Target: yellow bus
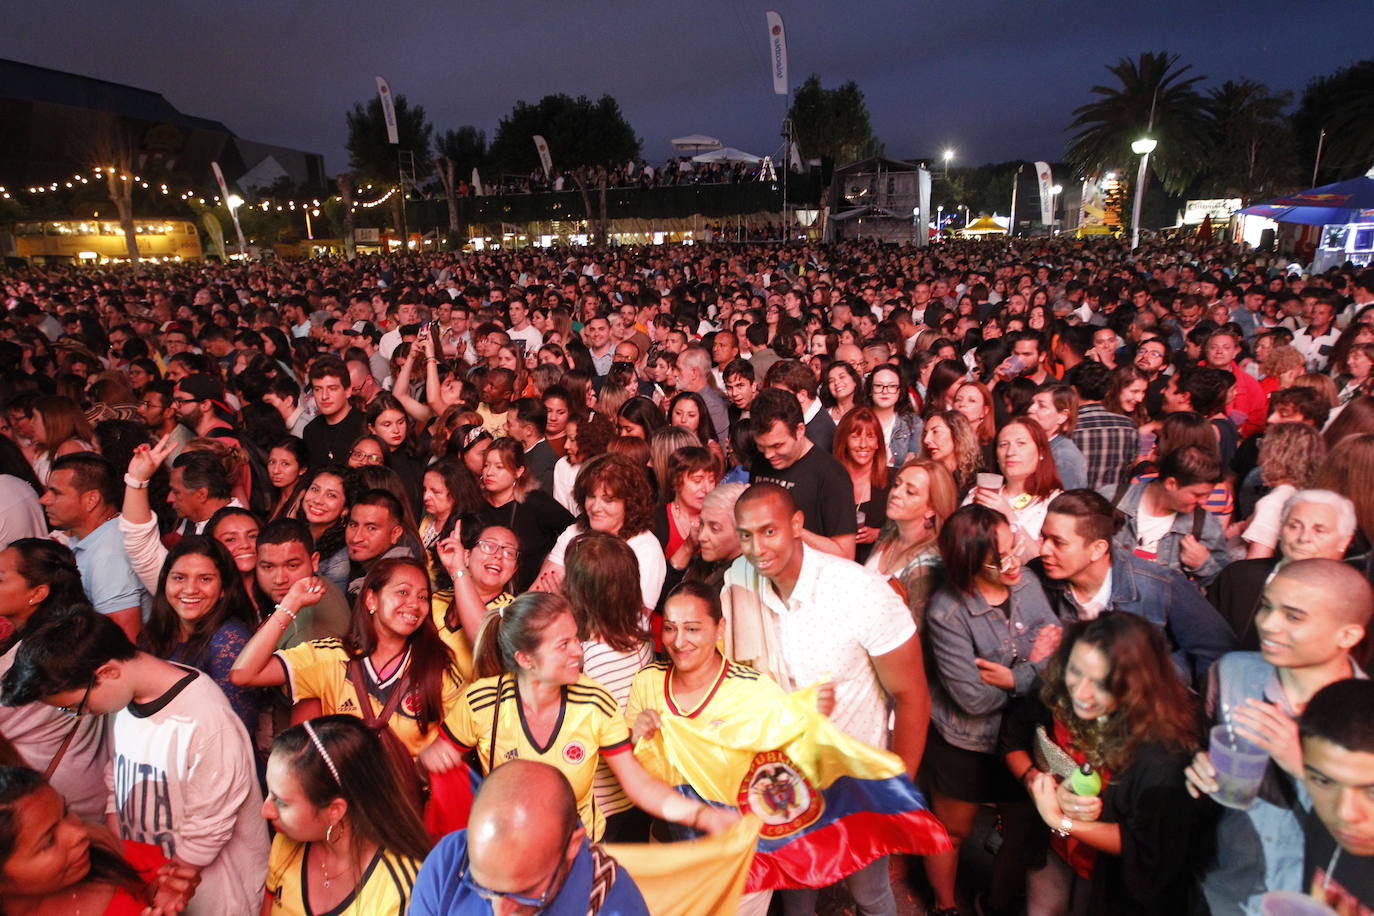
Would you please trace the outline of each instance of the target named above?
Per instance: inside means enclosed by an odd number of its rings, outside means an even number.
[[[14,227],[15,255],[40,263],[106,263],[128,259],[128,250],[123,231],[118,221],[91,218],[66,220],[20,221]],[[168,218],[164,219],[138,219],[134,221],[140,258],[161,261],[199,260],[204,256],[196,224],[191,220]]]

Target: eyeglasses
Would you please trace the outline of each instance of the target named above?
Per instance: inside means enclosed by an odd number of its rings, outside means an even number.
[[[354,449],[348,454],[351,459],[370,464],[381,464],[383,459],[380,454]]]
[[[500,544],[493,541],[483,539],[478,541],[476,545],[484,555],[491,556],[495,556],[499,554],[503,559],[512,560],[516,559],[519,554],[518,548]]]
[[[537,897],[494,891],[480,884],[473,878],[469,861],[465,853],[462,865],[460,884],[470,890],[479,897],[492,904],[503,900],[524,907],[532,907],[537,912],[542,911],[551,901],[560,889],[560,881],[568,864],[566,851],[579,822],[575,820],[572,828],[568,832],[560,848],[562,855],[559,863],[541,894]]]
[[[178,397],[174,396],[173,400],[174,404],[183,405],[199,403],[199,399],[191,397]]]
[[[80,701],[75,707],[65,706],[61,706],[57,707],[58,711],[64,715],[75,718],[80,717],[84,711],[89,698],[89,694],[95,685],[96,679],[95,672],[91,676]]]
[[[875,392],[883,392],[890,393],[900,391],[900,384],[879,384],[875,383],[872,387]]]

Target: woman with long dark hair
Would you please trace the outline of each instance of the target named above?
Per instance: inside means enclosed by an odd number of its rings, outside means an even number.
[[[206,524],[205,533],[221,543],[226,549],[240,574],[244,591],[253,605],[256,619],[258,609],[256,605],[255,592],[257,558],[256,554],[257,538],[261,526],[256,515],[242,507],[227,506],[217,511]]]
[[[293,435],[279,441],[269,449],[266,467],[269,480],[276,492],[268,517],[269,521],[280,516],[294,516],[298,510],[302,489],[302,482],[307,473],[309,465],[309,455],[303,440]]]
[[[535,486],[527,471],[523,447],[513,439],[506,437],[494,441],[486,452],[480,483],[482,494],[486,502],[480,513],[482,523],[503,525],[516,533],[521,547],[520,560],[513,585],[517,592],[528,588],[538,573],[542,560],[574,517],[548,494]]]
[[[401,477],[408,495],[407,502],[413,507],[420,506],[424,469],[428,461],[429,445],[428,436],[417,432],[412,421],[403,404],[392,394],[382,391],[369,403],[366,415],[369,430],[381,441],[385,449],[384,463]]]
[[[348,505],[346,484],[349,474],[349,470],[332,464],[314,469],[305,477],[300,486],[301,499],[295,517],[307,522],[320,559],[317,572],[342,590],[346,590],[349,578],[349,562],[346,543],[346,526]]]
[[[1066,913],[1070,899],[1087,900],[1086,913],[1145,914],[1186,911],[1193,858],[1193,809],[1185,787],[1184,770],[1199,742],[1194,700],[1176,673],[1162,630],[1147,620],[1129,613],[1106,613],[1093,620],[1071,624],[1043,676],[1042,687],[1008,718],[998,747],[1010,772],[1028,791],[1050,836],[1046,865],[1028,876],[1029,914]],[[1096,774],[1096,793],[1073,773]]]
[[[313,576],[298,580],[243,650],[230,673],[235,685],[278,686],[288,683],[291,702],[318,698],[324,715],[344,713],[375,722],[378,733],[389,731],[411,757],[433,739],[435,730],[459,695],[463,679],[431,618],[430,589],[427,571],[419,562],[406,558],[377,559],[363,581],[346,638],[316,640],[274,652],[277,641],[302,607],[319,602],[324,588]]]
[[[250,600],[244,590],[242,577],[226,547],[209,535],[185,536],[169,551],[158,580],[151,613],[139,636],[139,647],[157,657],[199,669],[211,677],[223,691],[250,735],[255,732],[260,705],[257,692],[241,687],[230,679],[230,670],[255,629],[256,617]]]
[[[388,916],[403,916],[419,869],[431,845],[416,807],[411,803],[375,733],[354,716],[332,715],[305,721],[282,732],[273,743],[266,770],[268,793],[262,812],[275,831],[268,867],[264,911],[285,916],[353,912]]]
[[[451,589],[452,582],[436,555],[435,548],[439,541],[450,536],[463,517],[477,513],[484,504],[475,479],[460,460],[451,458],[438,461],[424,472],[423,480],[422,501],[425,513],[419,524],[419,539],[426,552],[432,581],[437,592]]]
[[[891,467],[900,467],[909,456],[917,454],[921,440],[922,422],[914,411],[902,371],[895,365],[883,364],[874,368],[868,377],[864,391],[870,408],[880,424],[887,452],[887,464]]]
[[[545,591],[522,594],[499,613],[488,614],[475,653],[477,676],[444,724],[439,738],[422,752],[421,761],[431,773],[444,773],[459,765],[467,752],[474,750],[484,773],[515,757],[547,763],[560,770],[573,788],[583,824],[593,842],[600,842],[607,824],[594,798],[593,786],[597,765],[604,759],[632,802],[656,817],[715,833],[725,830],[738,819],[738,813],[687,799],[648,775],[633,755],[624,718],[613,696],[581,671],[583,651],[576,621],[565,598]],[[582,753],[570,754],[564,750],[575,745]]]

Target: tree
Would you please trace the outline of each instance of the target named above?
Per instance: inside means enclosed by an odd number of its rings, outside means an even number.
[[[1240,197],[1247,200],[1267,198],[1292,180],[1296,163],[1292,129],[1283,111],[1291,101],[1291,93],[1274,93],[1266,85],[1247,79],[1227,81],[1209,91],[1204,103],[1204,109],[1209,120],[1212,151],[1204,170],[1203,193],[1215,197]]]
[[[140,259],[133,210],[133,194],[138,145],[137,138],[127,124],[112,114],[102,114],[91,130],[86,140],[86,157],[92,165],[105,169],[108,198],[114,206],[125,238],[128,257],[132,263]]]
[[[788,113],[798,145],[805,156],[827,158],[838,166],[883,153],[883,146],[874,136],[863,94],[855,82],[849,81],[832,90],[823,89],[818,75],[813,74],[794,92],[793,101]]]
[[[1090,92],[1100,98],[1076,109],[1069,129],[1078,131],[1068,146],[1066,160],[1079,174],[1088,175],[1107,169],[1126,169],[1138,160],[1130,145],[1148,132],[1159,143],[1150,160],[1166,189],[1180,194],[1197,176],[1208,154],[1208,126],[1202,98],[1194,87],[1205,77],[1198,75],[1188,76],[1191,65],[1179,66],[1177,54],[1145,52],[1137,60],[1123,58],[1107,69],[1120,81],[1118,86],[1096,85]]]
[[[1320,132],[1326,130],[1317,181],[1318,185],[1345,179],[1364,172],[1374,163],[1374,59],[1362,61],[1315,80],[1308,85],[1293,116],[1300,161],[1306,170],[1315,164]],[[1312,173],[1306,172],[1301,178],[1305,181]]]
[[[448,159],[453,163],[455,171],[461,178],[468,178],[473,168],[481,169],[486,163],[488,155],[486,133],[470,125],[465,125],[455,130],[445,131],[439,138],[436,144],[436,155]]]
[[[488,152],[488,160],[494,167],[507,173],[527,174],[540,168],[540,161],[532,137],[538,135],[545,137],[555,169],[569,174],[579,167],[592,167],[638,159],[642,149],[642,140],[637,137],[612,96],[604,95],[594,102],[583,96],[572,98],[565,94],[546,95],[534,105],[518,100],[510,113],[500,121]]]
[[[374,96],[366,104],[356,103],[347,115],[349,164],[355,178],[385,187],[395,186],[398,182],[401,151],[414,153],[415,177],[417,183],[431,175],[430,152],[433,130],[422,105],[409,105],[406,96],[398,94],[393,96],[399,144],[389,144],[385,120],[380,100]],[[395,227],[399,230],[403,222],[401,210],[405,198],[401,193],[392,196],[392,208]]]

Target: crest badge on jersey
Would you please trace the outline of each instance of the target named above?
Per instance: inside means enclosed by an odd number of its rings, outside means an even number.
[[[587,754],[586,749],[582,742],[577,740],[573,740],[564,745],[562,752],[563,759],[568,763],[574,765],[581,764],[586,758]]]
[[[804,829],[817,821],[823,813],[824,803],[822,796],[787,755],[780,751],[766,751],[757,754],[740,784],[738,799],[740,809],[754,813],[764,821],[761,836],[771,838],[785,836]]]

